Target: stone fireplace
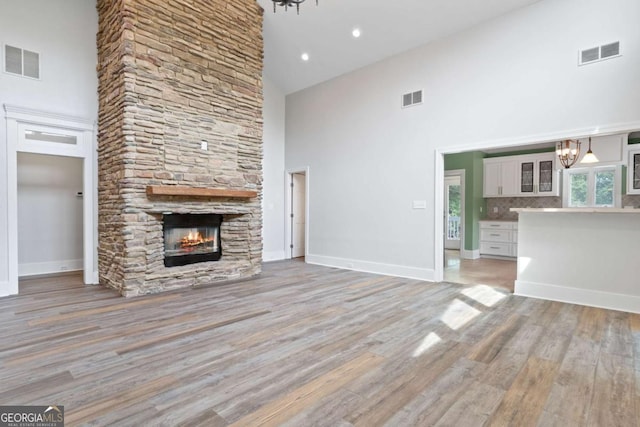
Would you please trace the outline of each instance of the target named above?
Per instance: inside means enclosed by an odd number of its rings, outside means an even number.
[[[99,0],[98,67],[99,92],[98,159],[99,183],[99,267],[100,283],[118,290],[122,295],[131,296],[252,276],[260,272],[262,244],[261,228],[262,166],[262,10],[255,0],[228,1],[224,0],[156,1]],[[185,265],[165,265],[165,217],[187,215],[219,215],[219,258]]]

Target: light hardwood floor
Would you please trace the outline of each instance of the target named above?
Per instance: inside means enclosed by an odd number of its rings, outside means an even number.
[[[504,288],[510,292],[514,292],[514,285],[517,275],[517,263],[513,260],[482,258],[473,260],[465,259],[461,259],[458,250],[445,250],[445,257],[444,280],[453,283],[472,285],[483,284],[496,287]]]
[[[640,417],[640,316],[514,296],[500,288],[431,283],[307,265],[299,261],[265,263],[263,275],[253,280],[124,300],[104,288],[81,285],[78,275],[23,281],[20,296],[0,299],[0,404],[64,404],[67,425],[184,426],[246,426],[269,425],[304,426],[483,426],[636,426]]]

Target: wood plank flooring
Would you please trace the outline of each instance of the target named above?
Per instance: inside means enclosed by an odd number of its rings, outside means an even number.
[[[511,292],[514,292],[514,285],[517,275],[517,265],[516,260],[484,258],[472,259],[461,259],[459,250],[452,250],[446,249],[444,258],[445,262],[444,275],[444,280],[451,283],[472,285],[477,284],[483,284],[491,286],[503,288]]]
[[[81,285],[79,275],[24,280],[19,296],[0,299],[0,404],[64,404],[67,425],[247,426],[638,426],[640,418],[640,316],[636,315],[514,296],[503,288],[480,285],[468,286],[425,282],[307,265],[299,261],[265,263],[263,275],[251,280],[125,300],[105,288]]]

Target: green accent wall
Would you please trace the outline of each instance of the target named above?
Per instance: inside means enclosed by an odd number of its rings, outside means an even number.
[[[464,152],[466,153],[448,154],[444,156],[445,171],[462,169],[465,170],[465,181],[464,185],[465,197],[465,222],[464,224],[465,250],[474,250],[479,249],[479,221],[486,210],[486,204],[483,197],[483,158],[486,156],[481,152]]]

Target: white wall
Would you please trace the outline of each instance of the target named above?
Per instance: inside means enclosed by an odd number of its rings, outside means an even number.
[[[61,157],[24,153],[18,153],[18,247],[19,275],[23,276],[83,269],[83,202],[81,197],[77,197],[75,193],[83,191],[83,160],[78,158]]]
[[[263,108],[263,118],[264,122],[263,133],[263,176],[263,260],[268,261],[284,259],[285,255],[284,240],[285,204],[285,171],[284,167],[285,121],[285,97],[283,92],[265,76],[263,82],[264,103]]]
[[[640,121],[640,27],[637,23],[640,7],[638,0],[544,0],[529,7],[501,17],[481,26],[288,96],[286,120],[286,168],[302,164],[310,166],[313,176],[310,190],[309,261],[339,266],[428,279],[433,277],[435,265],[434,170],[435,150],[515,140],[536,142],[551,134],[571,136],[578,132],[592,131],[619,124]],[[621,40],[623,57],[581,67],[577,66],[578,50],[610,42]],[[400,109],[401,94],[424,88],[424,105]],[[425,210],[412,210],[412,200],[427,200],[429,207]]]
[[[96,48],[97,14],[95,1],[79,0],[1,0],[0,5],[0,45],[8,44],[40,53],[41,73],[40,80],[23,79],[0,71],[0,104],[10,104],[97,120],[97,76],[96,72],[97,52]],[[6,224],[7,220],[6,203],[6,175],[0,172],[0,289],[7,280],[7,247]],[[0,121],[0,171],[6,171],[6,122],[3,109]],[[4,67],[4,47],[2,47],[2,62]]]
[[[515,294],[520,295],[631,312],[640,313],[640,289],[638,285],[640,266],[633,259],[637,251],[637,243],[640,239],[640,211],[622,209],[617,213],[610,211],[606,213],[520,212],[518,236],[518,274],[515,283]]]

